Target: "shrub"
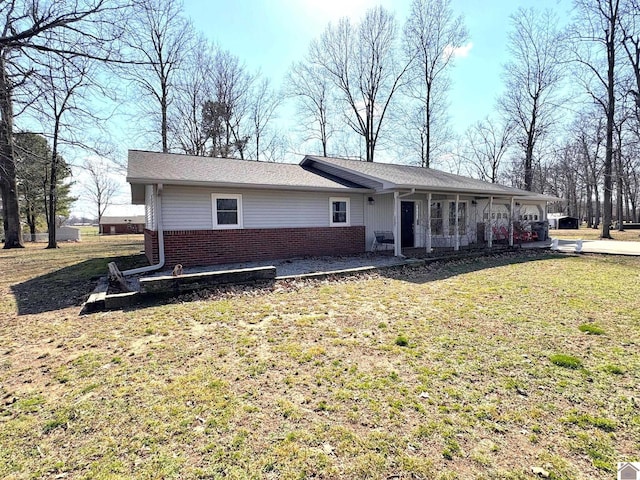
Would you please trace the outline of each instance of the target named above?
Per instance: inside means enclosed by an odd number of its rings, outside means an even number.
[[[400,335],[396,338],[395,343],[396,345],[404,347],[408,345],[408,340],[404,335]]]

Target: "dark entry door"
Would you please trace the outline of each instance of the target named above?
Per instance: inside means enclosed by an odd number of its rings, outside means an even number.
[[[414,247],[414,230],[415,208],[415,202],[401,201],[401,246],[404,248]]]

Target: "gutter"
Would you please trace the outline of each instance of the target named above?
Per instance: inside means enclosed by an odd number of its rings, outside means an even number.
[[[163,188],[163,184],[157,184],[157,192],[155,204],[155,210],[157,217],[158,238],[159,260],[157,264],[139,268],[128,270],[121,272],[123,276],[128,276],[158,270],[164,266],[165,262],[164,241],[162,217],[162,205],[161,196]]]

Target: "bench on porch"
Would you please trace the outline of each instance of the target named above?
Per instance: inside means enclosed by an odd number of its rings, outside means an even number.
[[[374,231],[374,240],[372,246],[372,251],[375,252],[382,245],[395,245],[394,235],[392,231]]]

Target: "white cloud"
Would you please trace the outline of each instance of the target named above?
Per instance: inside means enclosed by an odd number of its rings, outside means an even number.
[[[470,51],[473,47],[473,42],[468,42],[467,44],[460,46],[456,47],[449,45],[445,48],[444,55],[448,57],[448,56],[452,56],[454,58],[464,58],[468,57]]]

